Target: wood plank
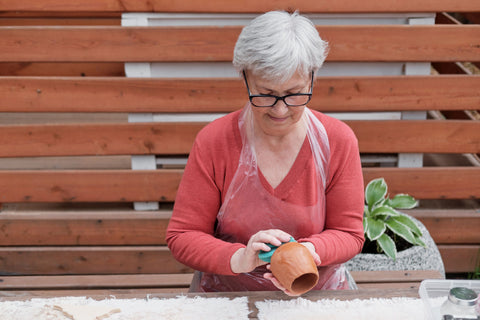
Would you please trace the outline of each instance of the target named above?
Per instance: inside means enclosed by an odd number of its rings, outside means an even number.
[[[401,271],[351,271],[351,274],[357,283],[384,283],[399,282],[397,283],[406,282],[420,282],[426,279],[442,279],[442,274],[437,270],[403,270]]]
[[[173,169],[164,170],[148,170],[72,170],[52,171],[48,170],[42,171],[0,171],[0,203],[17,202],[118,202],[151,201],[170,202],[174,201],[183,170]]]
[[[81,274],[147,274],[190,273],[194,271],[175,260],[167,247],[161,246],[117,246],[95,247],[0,247],[0,274],[5,275],[58,275]]]
[[[29,62],[0,62],[0,76],[49,76],[47,77],[59,76],[96,77],[100,76],[105,77],[125,77],[124,63],[117,63],[103,62],[99,63],[91,62],[84,63],[80,62],[66,62],[68,63],[61,62],[41,63]]]
[[[357,284],[357,287],[362,290],[369,289],[381,290],[386,289],[397,289],[395,290],[404,289],[409,289],[418,291],[420,286],[421,282],[400,282],[380,283],[372,282],[370,283],[361,283]]]
[[[210,27],[121,27],[109,26],[87,27],[0,27],[0,62],[52,62],[56,61],[89,62],[142,62],[165,61],[173,62],[198,61],[231,61],[234,46],[241,29],[234,26]],[[332,45],[327,61],[480,61],[480,25],[442,25],[430,26],[418,25],[410,26],[391,26],[318,26],[319,34]]]
[[[416,209],[414,210],[409,210],[408,213],[422,222],[425,226],[434,240],[436,244],[480,244],[480,210],[468,209],[433,210],[423,209]]]
[[[480,268],[480,245],[478,244],[476,245],[439,245],[438,248],[441,254],[445,267],[445,271],[448,273],[456,273],[473,272],[478,271],[478,268]]]
[[[178,113],[189,112],[233,112],[245,103],[246,95],[243,81],[239,79],[163,79],[67,77],[16,77],[0,77],[0,112],[172,112]],[[325,112],[441,110],[464,110],[480,108],[480,76],[453,75],[455,76],[393,76],[371,77],[320,77],[315,82],[313,99],[309,104],[310,108]]]
[[[135,288],[188,287],[193,277],[192,273],[184,274],[136,274],[114,275],[80,275],[48,276],[0,276],[3,290],[53,289],[57,290],[64,289],[86,289],[115,288]],[[429,279],[440,279],[441,275],[438,271],[418,270],[412,271],[388,271],[373,272],[368,271],[352,272],[354,278],[360,288],[383,287],[405,287],[418,286],[422,280]]]
[[[100,211],[93,209],[87,212],[83,211],[62,209],[55,211],[48,211],[40,208],[34,211],[19,211],[9,212],[4,210],[0,218],[0,243],[6,246],[84,245],[165,245],[165,233],[171,213],[167,211],[144,212],[140,211]],[[443,210],[416,209],[407,211],[409,214],[418,219],[424,224],[437,244],[480,244],[480,216],[478,210],[457,209]]]
[[[9,212],[3,211],[0,217],[0,242],[4,246],[21,246],[86,245],[166,245],[166,231],[171,214],[171,211],[151,211],[147,212],[128,210],[114,210],[102,211],[94,209],[87,211],[64,210],[48,211],[43,210],[33,211],[17,211]]]
[[[12,290],[53,289],[57,290],[76,289],[84,289],[121,288],[126,289],[133,288],[137,289],[144,288],[160,288],[164,287],[175,288],[188,288],[193,277],[193,273],[187,273],[183,274],[134,274],[112,275],[75,275],[53,276],[0,276],[0,281],[2,290]]]
[[[476,167],[425,167],[423,168],[364,168],[363,172],[365,184],[375,178],[384,177],[387,182],[390,194],[406,193],[411,195],[418,199],[470,199],[480,198],[480,168]]]
[[[9,300],[25,300],[35,298],[60,297],[73,296],[87,296],[99,299],[115,297],[118,298],[122,297],[127,298],[137,298],[141,297],[143,298],[164,295],[175,295],[171,297],[175,297],[180,294],[184,295],[188,294],[188,288],[144,288],[122,289],[107,289],[45,289],[23,290],[0,290],[0,298],[2,301]]]
[[[160,123],[115,123],[89,124],[15,125],[8,125],[0,126],[0,157],[51,156],[126,155],[157,154],[168,155],[187,155],[197,134],[206,124],[202,122],[188,123]],[[358,138],[360,151],[364,153],[393,153],[402,152],[409,153],[413,152],[434,153],[480,153],[480,122],[468,120],[351,120],[346,122],[353,130]]]
[[[69,203],[82,202],[118,202],[151,201],[169,202],[174,201],[183,170],[177,169],[161,169],[159,170],[72,170],[53,171],[49,170],[41,171],[32,170],[20,171],[0,171],[0,203],[31,202],[65,202]],[[419,199],[471,199],[480,198],[480,167],[437,167],[415,168],[389,168],[363,168],[365,183],[375,178],[384,177],[388,184],[390,194],[407,193]]]
[[[3,147],[4,152],[0,151],[0,157],[45,156],[119,155],[138,154],[149,154],[182,155],[188,154],[195,137],[199,130],[204,127],[205,123],[111,123],[95,124],[75,123],[77,124],[27,125],[10,125],[0,126],[0,144],[10,142]],[[8,144],[8,155],[6,150]]]
[[[98,25],[114,25],[121,26],[121,21],[120,17],[112,18],[97,18],[93,17],[77,18],[60,17],[54,18],[50,18],[42,16],[38,17],[14,17],[10,18],[2,17],[0,20],[0,26],[76,26],[83,25],[87,26]]]
[[[429,153],[478,153],[480,150],[480,122],[476,121],[448,120],[431,121],[427,120],[408,121],[404,120],[394,121],[384,121],[372,120],[354,121],[345,121],[354,131],[359,141],[360,152],[371,153],[379,152],[384,153],[408,152]]]
[[[287,0],[265,1],[246,0],[241,2],[205,1],[200,3],[194,0],[172,1],[167,2],[160,0],[124,0],[120,2],[116,0],[85,0],[79,3],[74,3],[57,0],[38,1],[32,0],[19,0],[15,1],[1,0],[0,5],[4,11],[80,11],[130,12],[243,12],[247,13],[254,12],[258,13],[273,10],[292,8],[292,2]],[[450,11],[456,12],[473,11],[480,11],[480,6],[476,0],[426,0],[422,1],[408,0],[399,1],[387,0],[380,2],[372,0],[366,0],[361,3],[355,0],[344,0],[328,3],[312,0],[297,0],[294,8],[304,12],[344,12],[348,13],[371,12],[427,12]]]

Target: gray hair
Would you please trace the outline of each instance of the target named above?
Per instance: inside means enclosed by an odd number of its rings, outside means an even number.
[[[237,41],[234,51],[233,66],[240,72],[248,69],[255,75],[265,79],[283,82],[287,81],[298,71],[303,77],[313,71],[317,71],[322,65],[328,52],[328,43],[321,39],[313,23],[307,18],[298,14],[298,12],[291,14],[284,11],[271,11],[257,17],[244,27]]]

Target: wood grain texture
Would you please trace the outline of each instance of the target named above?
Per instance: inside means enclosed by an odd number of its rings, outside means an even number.
[[[186,123],[160,123],[115,123],[91,124],[87,123],[42,125],[8,125],[0,126],[0,157],[45,156],[128,155],[156,154],[171,155],[188,155],[196,135],[207,124],[202,122]],[[353,130],[359,141],[360,152],[371,153],[422,152],[427,153],[480,153],[480,122],[467,120],[351,120],[345,121]]]
[[[147,212],[128,210],[129,211],[109,210],[69,211],[64,209],[53,211],[14,212],[10,215],[3,212],[0,218],[0,243],[5,246],[47,246],[58,245],[76,246],[97,245],[103,246],[112,245],[167,245],[165,240],[167,226],[171,215],[170,211],[165,212],[161,211]]]
[[[121,27],[109,26],[87,27],[27,27],[0,27],[0,62],[52,62],[56,61],[71,62],[145,62],[164,61],[169,62],[204,61],[232,61],[233,49],[241,28],[233,26],[215,27]],[[331,48],[327,60],[332,61],[474,61],[480,61],[480,25],[390,26],[344,26],[317,26],[320,36],[330,43]]]
[[[480,268],[480,244],[472,245],[462,245],[439,245],[438,248],[444,262],[446,272],[455,273],[469,272],[473,272],[479,268]]]
[[[49,170],[38,171],[32,170],[0,171],[0,203],[31,202],[118,202],[151,201],[169,202],[174,201],[183,171],[178,169],[162,169],[158,170],[70,170],[55,171]],[[363,168],[365,183],[375,178],[384,177],[388,184],[390,194],[407,193],[419,199],[480,199],[480,171],[478,167],[429,167],[425,168]]]
[[[480,210],[469,209],[427,210],[415,209],[417,210],[408,211],[409,214],[418,219],[423,223],[429,232],[436,244],[476,244],[480,243]]]
[[[239,79],[216,78],[212,79],[147,79],[110,77],[106,78],[78,77],[1,77],[0,82],[0,112],[141,112],[178,113],[197,112],[201,113],[218,112],[231,112],[242,107],[246,100],[246,91],[243,81]],[[310,108],[326,112],[383,111],[448,110],[469,110],[480,109],[480,76],[454,75],[450,76],[408,76],[356,77],[319,77],[315,83],[313,97],[309,104]]]
[[[380,2],[372,0],[365,0],[360,3],[355,0],[348,0],[334,1],[329,3],[313,0],[297,0],[292,7],[292,2],[287,0],[263,1],[247,0],[239,2],[223,1],[212,1],[200,2],[193,0],[173,1],[151,0],[85,0],[81,2],[68,2],[57,0],[45,0],[40,2],[33,0],[19,0],[15,1],[1,0],[0,5],[4,11],[54,11],[71,11],[80,12],[84,11],[99,12],[181,12],[240,12],[247,13],[254,12],[259,13],[272,10],[298,9],[302,12],[323,12],[327,13],[338,12],[346,13],[373,12],[430,12],[451,11],[455,12],[472,11],[480,11],[480,4],[474,0],[425,0],[421,1],[409,0],[398,1],[392,0],[387,0]]]
[[[43,275],[96,274],[125,274],[174,273],[192,273],[191,269],[186,267],[175,260],[167,247],[159,246],[143,246],[71,247],[66,246],[62,247],[6,247],[0,248],[0,275]]]

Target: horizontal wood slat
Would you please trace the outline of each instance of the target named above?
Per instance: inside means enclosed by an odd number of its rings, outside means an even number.
[[[159,274],[172,273],[190,273],[194,271],[181,264],[174,259],[167,247],[158,246],[138,247],[134,246],[88,247],[38,247],[34,248],[24,247],[0,247],[0,275],[33,275],[88,274],[144,274],[155,273]]]
[[[189,153],[196,135],[206,123],[114,123],[92,124],[15,125],[8,125],[0,126],[0,157],[47,156],[121,155],[152,154],[175,155],[185,155]],[[358,138],[360,151],[366,153],[422,152],[427,153],[480,153],[480,122],[467,120],[351,120],[345,121],[353,130]]]
[[[192,273],[184,274],[135,274],[113,275],[75,275],[53,276],[6,276],[0,277],[1,285],[2,290],[49,289],[76,289],[123,288],[135,288],[188,287],[193,277]],[[390,284],[396,287],[402,283],[412,284],[419,283],[425,279],[441,279],[440,272],[433,270],[409,270],[407,271],[355,271],[351,272],[357,284],[361,287],[372,285]]]
[[[171,215],[171,211],[117,211],[113,210],[103,211],[92,209],[88,211],[53,211],[13,212],[8,214],[4,211],[0,217],[0,243],[4,246],[11,246],[92,245],[167,245],[165,240],[167,226]]]
[[[365,182],[371,181],[372,179],[384,177],[388,184],[390,194],[407,193],[419,199],[459,199],[480,198],[480,167],[425,167],[423,168],[364,168],[363,173]]]
[[[93,209],[86,212],[62,209],[51,211],[39,209],[34,211],[16,211],[12,212],[4,211],[0,217],[0,243],[4,246],[32,246],[75,245],[166,245],[165,238],[167,226],[171,215],[171,211],[123,211],[113,210],[101,211]],[[480,243],[480,212],[475,210],[461,209],[439,210],[416,209],[407,211],[409,214],[418,219],[424,224],[437,244],[475,244]]]
[[[476,121],[462,121],[454,122],[449,120],[441,121],[404,120],[394,121],[385,121],[373,120],[357,121],[354,120],[350,121],[345,121],[354,131],[359,141],[359,147],[361,152],[370,153],[382,152],[383,153],[393,152],[446,153],[478,153],[480,150],[480,122]]]
[[[5,15],[0,15],[0,26],[77,26],[84,25],[89,26],[96,25],[94,26],[103,25],[112,25],[119,26],[121,25],[121,21],[120,17],[108,18],[96,18],[94,17],[76,18],[63,17],[51,18],[43,16],[35,17],[10,17],[6,18]]]
[[[0,145],[4,146],[0,151],[0,157],[21,156],[64,156],[99,155],[155,154],[172,154],[181,155],[188,154],[198,131],[206,124],[204,123],[116,123],[90,124],[78,123],[63,125],[59,124],[49,125],[8,125],[0,127]]]
[[[35,289],[90,289],[113,288],[158,288],[167,287],[171,288],[180,287],[188,287],[193,277],[193,273],[187,273],[183,274],[133,274],[111,275],[75,275],[53,276],[0,276],[0,287],[2,290]]]
[[[288,0],[264,1],[247,0],[239,2],[223,1],[208,1],[200,2],[193,0],[172,1],[154,0],[101,0],[85,0],[81,2],[72,2],[57,0],[40,1],[30,0],[18,0],[14,1],[0,0],[0,7],[5,11],[71,11],[80,12],[84,11],[127,12],[240,12],[248,13],[253,12],[262,12],[281,9],[297,9],[303,12],[347,12],[428,12],[451,11],[455,12],[472,11],[480,11],[480,4],[474,0],[404,0],[400,1],[388,0],[380,2],[373,0],[365,0],[360,3],[355,0],[346,0],[327,2],[312,0],[298,0],[293,3]]]
[[[174,201],[176,193],[183,171],[175,169],[165,169],[161,170],[143,170],[139,171],[125,170],[77,170],[53,171],[49,170],[41,171],[0,171],[0,203],[31,202],[95,202]],[[390,194],[407,193],[419,199],[459,199],[480,198],[480,167],[428,167],[426,168],[363,168],[365,182],[382,176],[387,180]]]
[[[125,246],[97,247],[67,247],[0,247],[0,275],[45,275],[94,274],[154,274],[191,273],[193,270],[177,262],[173,257],[167,247],[159,247],[153,246],[145,247]],[[439,245],[439,250],[445,265],[446,273],[459,272],[472,272],[478,264],[480,245]]]
[[[65,62],[69,61],[96,62],[145,62],[164,61],[175,62],[198,61],[232,61],[233,48],[241,29],[237,27],[127,27],[101,26],[96,27],[0,27],[0,62]],[[396,26],[318,26],[319,34],[332,45],[327,61],[480,61],[480,25],[465,25],[407,26]]]
[[[121,202],[144,201],[154,201],[169,202],[174,200],[183,171],[173,169],[156,171],[146,170],[137,171],[127,170],[102,170],[28,171],[0,171],[0,203],[13,202]]]
[[[65,63],[59,62],[42,62],[38,63],[32,62],[0,62],[0,76],[41,76],[56,77],[60,76],[77,77],[82,77],[86,76],[91,77],[95,77],[99,76],[106,77],[125,77],[124,63],[118,62],[103,62],[99,63],[89,62],[85,63],[79,62],[69,62]]]
[[[357,283],[372,283],[370,282],[379,283],[402,282],[419,282],[426,279],[438,279],[443,277],[438,270],[403,270],[401,271],[351,271],[351,274]]]
[[[446,272],[450,273],[454,273],[473,272],[479,268],[480,268],[480,245],[437,245],[444,262]]]
[[[0,79],[0,112],[164,112],[169,113],[198,112],[202,113],[215,112],[230,112],[237,109],[245,103],[246,90],[242,80],[238,79],[150,79],[128,78],[98,78],[4,77]],[[394,76],[372,77],[320,77],[315,82],[313,98],[309,104],[310,109],[332,112],[419,110],[472,110],[480,108],[480,76]]]
[[[466,209],[455,209],[443,210],[439,209],[435,210],[423,210],[417,209],[415,210],[409,210],[408,213],[422,222],[429,232],[436,244],[480,244],[480,210]]]

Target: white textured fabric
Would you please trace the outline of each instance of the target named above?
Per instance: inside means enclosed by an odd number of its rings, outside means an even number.
[[[0,320],[73,320],[94,320],[98,319],[111,320],[128,320],[132,319],[153,320],[159,320],[166,319],[171,320],[226,319],[239,320],[248,319],[248,301],[246,297],[236,298],[231,300],[227,298],[204,298],[200,297],[190,298],[182,296],[172,299],[109,299],[97,301],[90,298],[80,297],[70,297],[43,299],[33,299],[25,301],[0,301]]]
[[[333,320],[349,320],[353,319],[358,320],[424,320],[425,318],[423,303],[421,299],[409,298],[373,299],[363,300],[357,299],[348,301],[332,300],[324,300],[312,301],[302,298],[290,300],[281,300],[257,302],[256,306],[259,311],[258,316],[258,320],[320,320],[324,319]]]

